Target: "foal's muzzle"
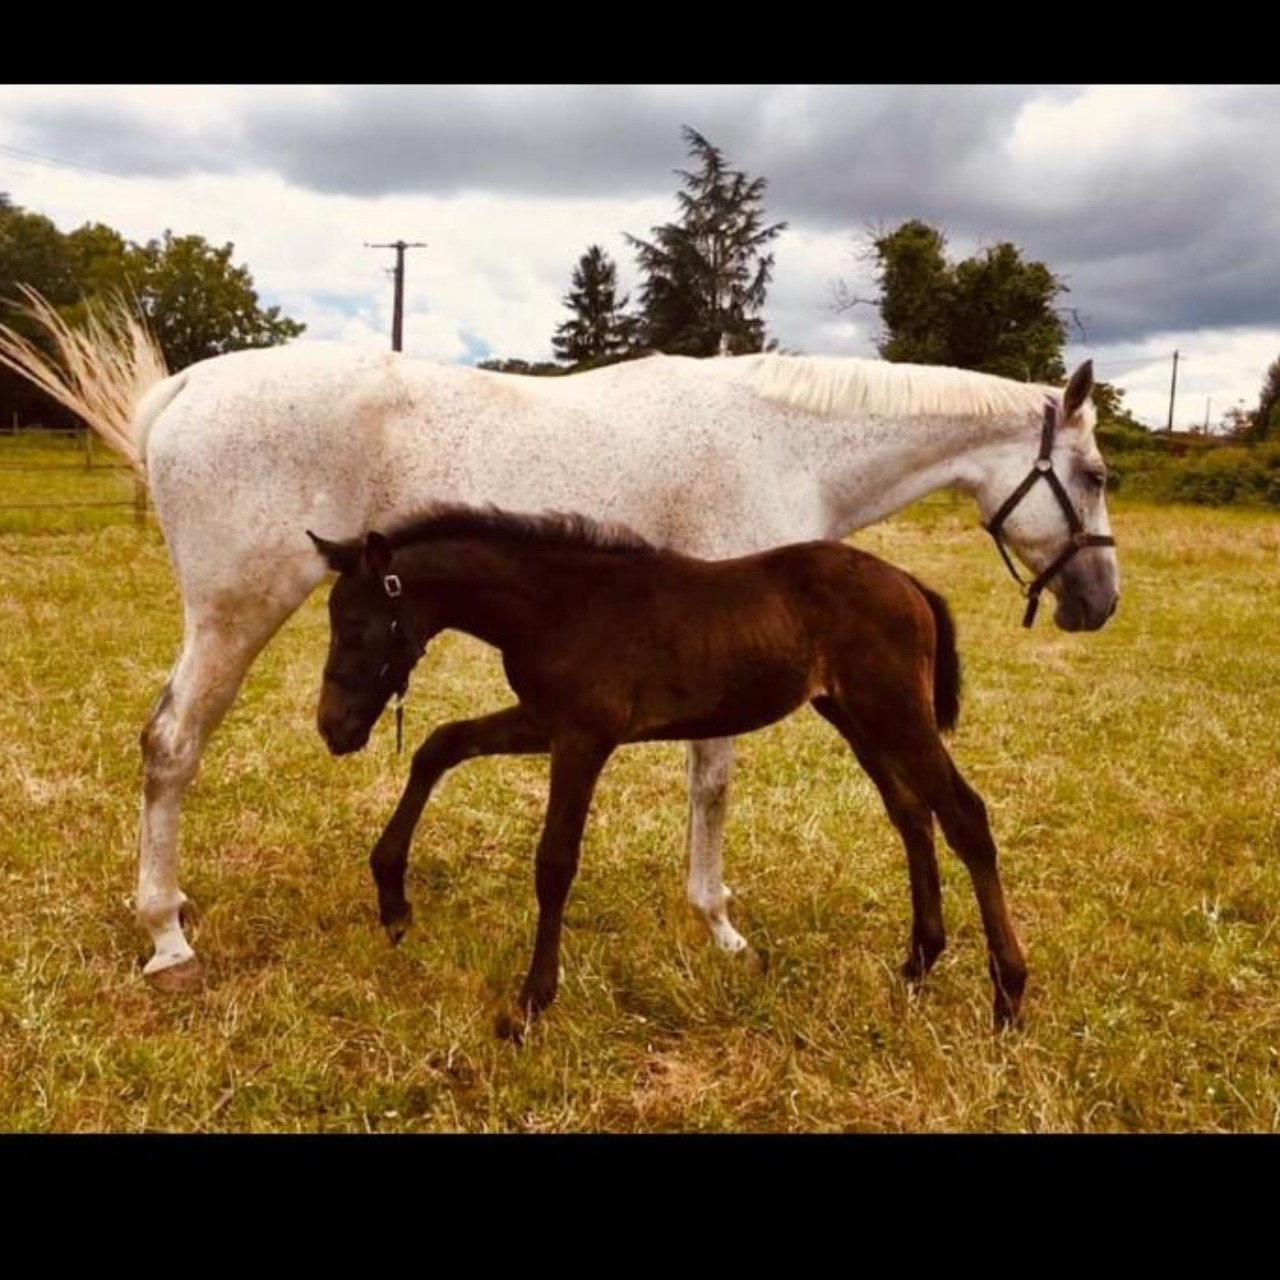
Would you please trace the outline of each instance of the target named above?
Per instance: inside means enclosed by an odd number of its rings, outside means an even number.
[[[318,720],[318,729],[330,752],[337,757],[353,753],[363,748],[367,743],[371,734],[372,725],[364,726],[357,722],[345,719],[331,721],[321,716]]]
[[[386,701],[372,706],[367,698],[355,696],[327,674],[322,687],[316,718],[317,729],[332,754],[339,756],[359,751],[366,745],[381,714]]]

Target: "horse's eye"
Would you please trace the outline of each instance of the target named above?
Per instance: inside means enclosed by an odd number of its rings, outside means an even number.
[[[1085,472],[1085,481],[1091,487],[1097,490],[1101,490],[1105,488],[1107,479],[1107,473],[1103,470],[1091,469]]]

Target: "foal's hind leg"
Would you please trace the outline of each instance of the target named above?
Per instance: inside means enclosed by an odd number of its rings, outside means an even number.
[[[940,742],[936,745],[945,763],[945,779],[938,785],[933,804],[948,842],[965,863],[977,897],[988,944],[990,972],[994,988],[993,1012],[997,1028],[1018,1024],[1027,976],[1026,961],[1007,909],[997,865],[997,852],[982,799],[964,780]]]
[[[850,741],[873,777],[888,777],[911,806],[936,814],[949,844],[965,864],[975,889],[988,946],[989,967],[994,989],[994,1017],[998,1028],[1017,1023],[1027,974],[1025,959],[1009,916],[998,871],[996,850],[983,803],[957,771],[927,710],[899,703],[860,706],[848,700],[836,700],[845,725],[833,720]],[[925,912],[918,915],[920,933],[913,924],[913,950],[922,945],[921,961],[927,969],[930,948],[941,948],[942,934],[936,863],[929,843],[926,861],[924,844],[916,838],[917,855],[908,842],[908,855],[912,873],[913,902],[924,904]],[[936,929],[929,921],[936,907]],[[829,708],[818,708],[830,719]]]
[[[399,943],[412,922],[412,909],[404,894],[405,873],[413,833],[432,791],[445,772],[465,760],[481,756],[538,753],[549,750],[547,736],[537,728],[529,711],[521,705],[478,719],[450,723],[436,729],[415,752],[405,789],[391,818],[373,850],[370,861],[379,899],[380,920],[393,943]]]
[[[182,648],[174,669],[141,735],[144,775],[136,906],[138,921],[152,937],[153,953],[143,971],[155,987],[171,991],[194,990],[201,982],[200,965],[184,933],[179,911],[187,900],[178,883],[178,833],[182,795],[196,774],[204,745],[234,699],[249,665],[291,610],[278,601],[268,609],[259,603],[251,613],[188,611]]]
[[[934,842],[932,810],[915,793],[896,778],[873,742],[863,740],[854,721],[830,698],[820,698],[813,701],[814,708],[838,730],[853,750],[859,762],[879,791],[889,817],[902,838],[907,857],[912,901],[912,925],[907,957],[902,967],[903,976],[912,983],[919,983],[932,967],[945,947],[945,930],[942,910],[939,874]]]

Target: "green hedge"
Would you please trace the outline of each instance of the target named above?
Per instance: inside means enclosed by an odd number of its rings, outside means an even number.
[[[1107,460],[1110,477],[1109,487],[1124,494],[1160,501],[1216,506],[1280,507],[1280,444],[1249,446],[1221,443],[1208,438],[1189,447],[1170,445],[1169,438],[1123,423],[1105,423],[1098,426],[1098,444]]]

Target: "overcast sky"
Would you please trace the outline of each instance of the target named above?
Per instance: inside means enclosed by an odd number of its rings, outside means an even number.
[[[676,169],[688,163],[680,126],[690,124],[723,150],[731,165],[768,180],[767,215],[786,222],[765,315],[770,333],[789,351],[873,356],[879,317],[866,305],[840,316],[831,307],[835,281],[873,298],[875,282],[858,250],[870,229],[920,217],[944,231],[956,257],[1006,239],[1065,279],[1083,331],[1072,326],[1067,362],[1093,356],[1098,376],[1119,384],[1140,420],[1163,426],[1168,412],[1172,352],[1180,350],[1176,425],[1217,421],[1231,404],[1255,405],[1267,365],[1280,353],[1280,88],[1273,86],[283,86],[0,86],[0,191],[66,229],[102,220],[137,241],[171,230],[235,244],[235,261],[248,265],[262,300],[307,323],[307,337],[387,345],[391,314],[390,251],[365,248],[367,241],[426,241],[407,257],[405,348],[415,354],[462,363],[492,355],[547,359],[573,265],[592,242],[604,246],[630,288],[638,277],[623,232],[643,236],[675,215]]]

